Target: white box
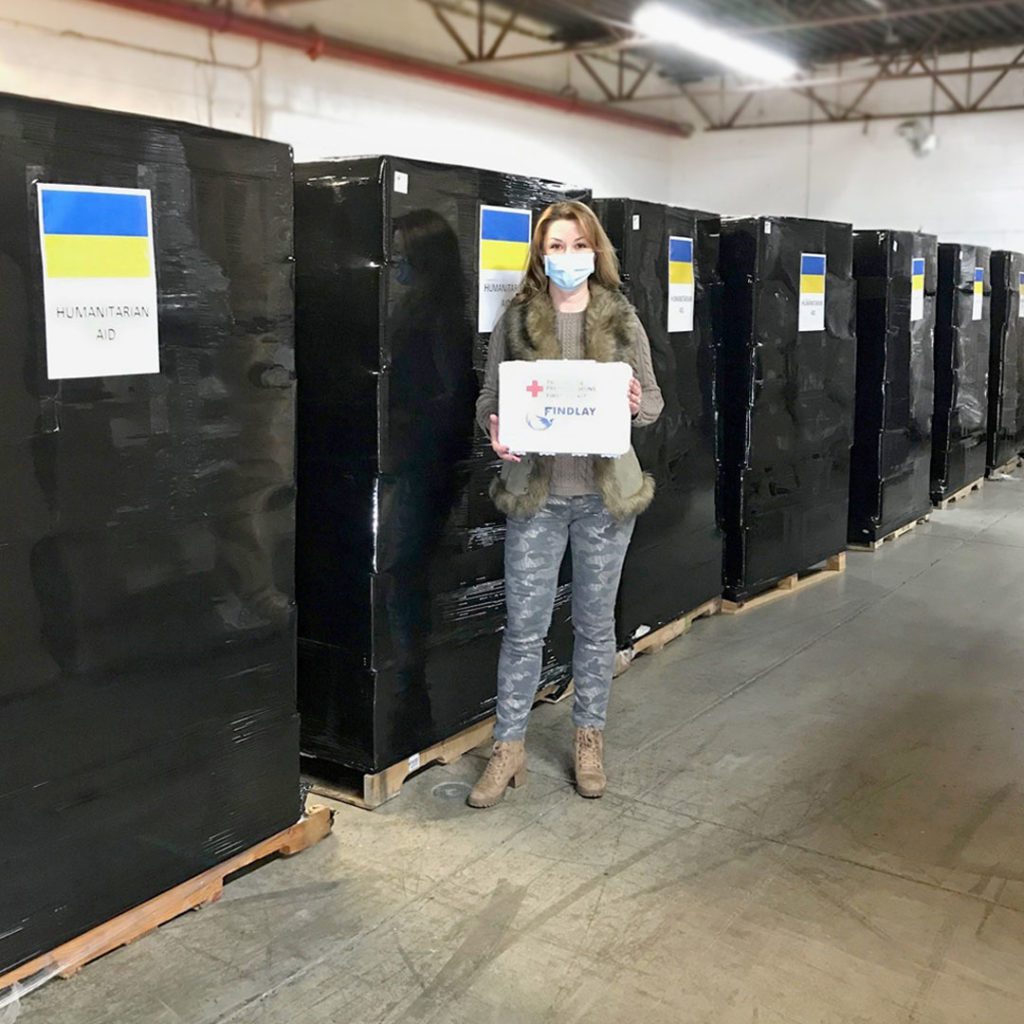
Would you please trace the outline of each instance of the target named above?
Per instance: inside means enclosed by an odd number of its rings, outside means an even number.
[[[503,361],[499,369],[499,440],[516,453],[591,455],[618,456],[627,452],[630,445],[631,419],[627,389],[633,374],[630,365],[624,362],[602,363],[590,360]]]

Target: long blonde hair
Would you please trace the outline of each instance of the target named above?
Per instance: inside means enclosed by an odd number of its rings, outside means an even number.
[[[539,217],[534,228],[527,271],[519,291],[513,301],[519,303],[527,301],[537,294],[547,291],[548,281],[545,271],[544,246],[549,225],[553,221],[568,220],[577,222],[595,252],[595,270],[591,279],[610,289],[619,289],[621,282],[617,255],[600,221],[589,207],[579,201],[562,201],[550,205]]]

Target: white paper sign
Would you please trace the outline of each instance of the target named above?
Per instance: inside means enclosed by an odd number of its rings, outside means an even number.
[[[44,292],[47,373],[50,380],[159,373],[158,312],[150,190],[39,183],[37,189]]]
[[[499,368],[499,439],[516,453],[595,455],[619,456],[629,450],[631,422],[627,392],[633,371],[627,363],[601,363],[585,360],[504,361]]]
[[[911,321],[915,322],[924,318],[925,280],[925,260],[921,258],[912,258],[911,297]]]
[[[802,253],[800,265],[798,331],[823,331],[825,326],[826,254]]]
[[[668,317],[667,328],[670,333],[692,331],[694,324],[694,305],[695,287],[693,238],[670,236],[668,240]]]
[[[528,264],[532,226],[532,212],[528,210],[482,205],[480,210],[479,241],[478,332],[490,333],[521,285]]]
[[[984,294],[984,269],[981,267],[976,267],[974,277],[972,311],[972,321],[977,321],[982,319]]]

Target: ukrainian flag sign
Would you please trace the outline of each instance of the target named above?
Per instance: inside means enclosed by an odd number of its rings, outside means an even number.
[[[1019,293],[1020,299],[1018,311],[1018,318],[1024,318],[1024,272],[1019,273]]]
[[[911,321],[915,322],[924,318],[925,279],[925,260],[921,258],[912,258],[911,292]]]
[[[48,379],[118,376],[159,372],[157,299],[150,190],[39,183],[37,193],[44,294]]]
[[[982,319],[983,311],[984,289],[984,268],[976,266],[974,274],[972,314],[972,320],[977,321]]]
[[[530,210],[481,205],[480,209],[478,330],[482,333],[490,333],[503,312],[520,287],[528,265],[532,227],[532,214]]]
[[[825,329],[826,254],[802,253],[800,265],[798,331],[820,331]]]
[[[695,285],[693,239],[688,237],[670,236],[668,240],[668,321],[667,328],[670,333],[692,331],[694,324],[694,307]]]

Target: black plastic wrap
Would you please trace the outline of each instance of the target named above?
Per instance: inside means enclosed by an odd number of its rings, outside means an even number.
[[[195,875],[297,821],[300,812],[294,650],[294,387],[291,157],[288,147],[201,128],[0,95],[0,286],[5,374],[0,389],[0,781],[0,974]],[[158,292],[160,373],[48,380],[36,182],[151,189]]]
[[[722,221],[720,266],[726,286],[719,370],[720,459],[720,508],[725,535],[724,590],[728,599],[742,601],[846,548],[851,450],[853,437],[856,358],[854,282],[852,276],[852,228],[847,224],[788,218],[750,218]],[[824,329],[799,331],[799,297],[802,253],[826,256]]]
[[[720,223],[717,215],[628,199],[597,199],[593,205],[619,254],[625,292],[636,308],[650,341],[653,367],[666,404],[657,422],[633,432],[633,444],[644,469],[655,475],[657,496],[648,511],[639,517],[623,569],[616,616],[619,646],[628,646],[633,639],[672,620],[721,594],[722,536],[716,520],[716,445],[717,423],[714,395],[716,353],[714,327],[723,287],[717,271]],[[669,331],[669,237],[690,239],[693,243],[694,310],[692,330]]]
[[[987,459],[988,411],[988,376],[991,340],[990,335],[991,290],[990,250],[985,247],[942,242],[939,246],[937,306],[934,353],[935,383],[931,473],[931,498],[937,502],[984,477]],[[976,271],[983,276],[983,294],[980,317],[974,319]]]
[[[848,540],[854,544],[872,543],[928,513],[931,507],[930,484],[932,418],[934,403],[933,353],[937,276],[937,241],[935,236],[890,230],[867,230],[854,232],[854,272],[857,288],[857,375],[854,443],[852,453]],[[920,270],[916,305],[913,300],[915,259]]]
[[[991,342],[989,372],[989,414],[987,448],[987,470],[996,470],[1024,451],[1024,314],[1024,307],[1021,300],[1024,289],[1024,255],[1018,252],[994,251],[991,257],[992,294],[991,301]]]
[[[297,311],[299,392],[299,689],[303,753],[335,765],[377,772],[494,712],[498,648],[504,623],[503,560],[504,524],[486,492],[498,464],[473,415],[489,334],[477,333],[480,205],[540,210],[560,197],[587,199],[588,193],[533,179],[388,157],[368,157],[298,166],[296,178]],[[566,570],[545,655],[543,683],[567,681],[571,654],[568,575]]]

